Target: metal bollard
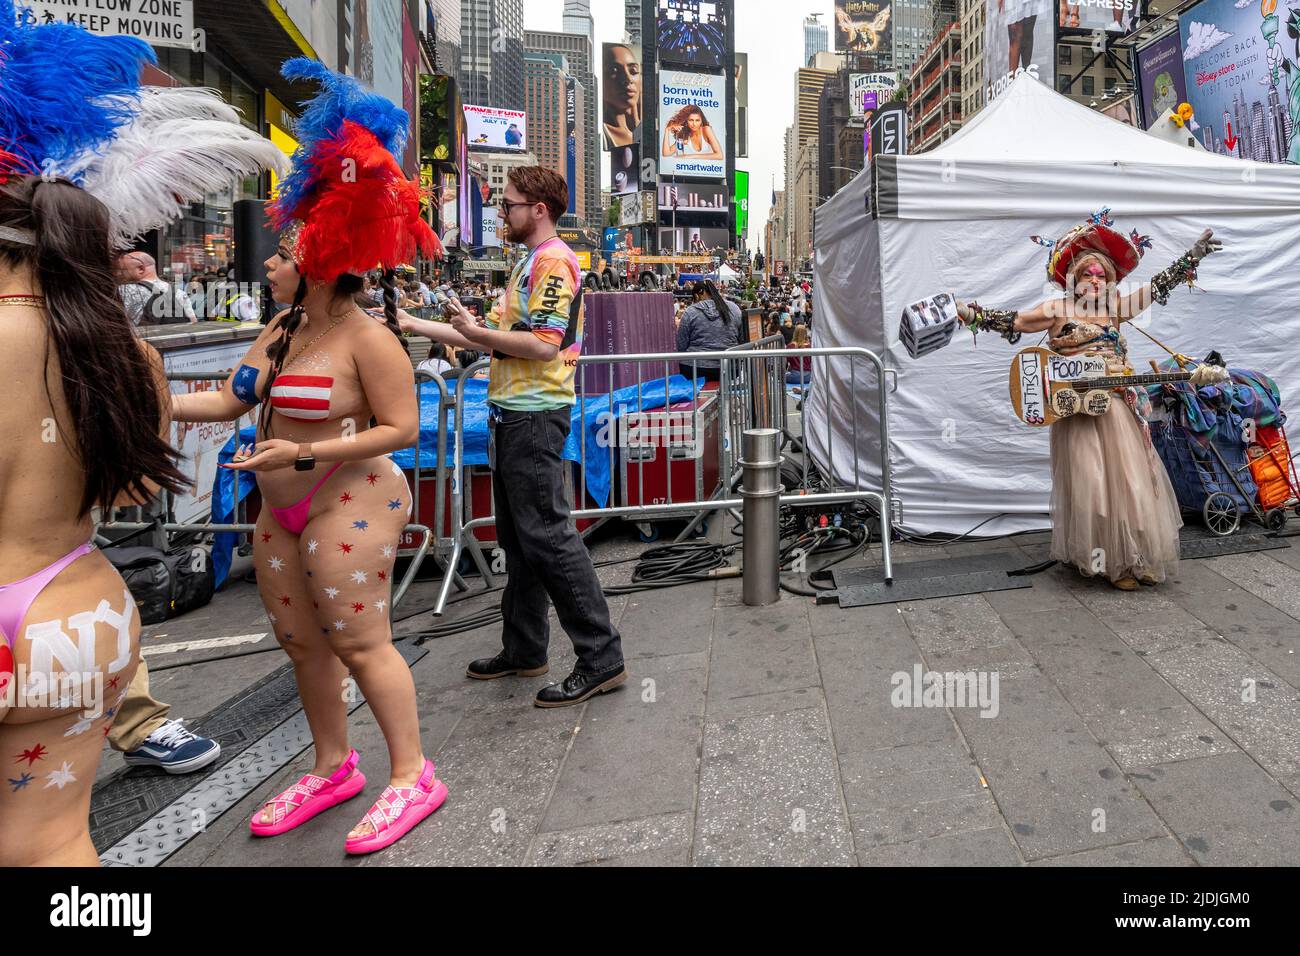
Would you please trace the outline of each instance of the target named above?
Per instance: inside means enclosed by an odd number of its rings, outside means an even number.
[[[741,496],[743,500],[743,601],[748,606],[768,605],[779,600],[779,497],[781,493],[779,444],[781,433],[778,429],[750,429],[743,433],[742,443],[743,459],[740,463],[743,469]]]

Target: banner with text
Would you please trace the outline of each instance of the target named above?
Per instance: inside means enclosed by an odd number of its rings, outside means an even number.
[[[835,0],[835,41],[837,51],[844,52],[890,55],[892,47],[892,0]]]
[[[1056,18],[1053,0],[1007,0],[1003,4],[988,4],[985,27],[984,71],[986,92],[986,101],[990,102],[1004,91],[1019,73],[1026,72],[1047,86],[1055,88],[1055,44]]]
[[[527,148],[527,116],[526,112],[467,104],[463,106],[469,148],[478,151],[496,151],[525,152]]]
[[[1176,111],[1179,104],[1187,100],[1187,88],[1182,63],[1182,51],[1178,32],[1174,31],[1137,51],[1137,60],[1143,112],[1142,125],[1147,129],[1168,111]]]
[[[17,19],[40,25],[57,24],[73,24],[101,36],[132,36],[155,46],[196,49],[192,0],[113,0],[16,0],[15,9]]]
[[[660,72],[659,115],[663,132],[660,145],[660,176],[682,176],[724,179],[726,172],[725,136],[726,132],[725,77],[721,75],[665,70]]]

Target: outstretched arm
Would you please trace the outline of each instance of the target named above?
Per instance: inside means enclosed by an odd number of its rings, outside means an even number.
[[[1121,321],[1131,321],[1148,309],[1154,301],[1165,306],[1173,289],[1185,282],[1190,286],[1195,279],[1200,261],[1222,248],[1222,242],[1213,238],[1212,230],[1206,229],[1186,253],[1165,269],[1158,273],[1147,283],[1128,295],[1120,298],[1117,314]]]
[[[996,332],[1014,344],[1021,334],[1041,332],[1051,328],[1061,313],[1062,299],[1048,299],[1027,310],[1016,311],[987,309],[974,302],[969,303],[957,302],[958,313],[963,322],[975,332],[984,331]]]

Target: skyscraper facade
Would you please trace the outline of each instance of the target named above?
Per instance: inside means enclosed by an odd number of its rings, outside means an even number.
[[[461,46],[460,79],[462,98],[465,103],[508,109],[521,109],[524,101],[523,28],[523,0],[461,0]]]
[[[571,71],[566,55],[559,53],[529,52],[524,54],[525,80],[525,107],[528,117],[528,139],[530,150],[537,158],[538,165],[548,168],[568,180],[567,88],[571,80],[577,84],[577,127],[581,126],[581,120],[589,95]],[[599,197],[597,188],[594,207],[588,207],[585,140],[580,136],[577,143],[575,178],[569,184],[577,218],[590,223],[591,209],[598,209]]]
[[[594,69],[595,51],[588,35],[567,31],[561,33],[546,31],[526,30],[524,35],[525,53],[561,53],[566,57],[570,73],[577,79],[584,91],[579,119],[578,134],[582,140],[584,209],[599,210],[600,170],[600,152],[597,85]]]
[[[892,15],[893,69],[900,74],[904,82],[916,60],[929,45],[933,38],[930,0],[893,0]]]
[[[562,28],[564,33],[581,35],[586,37],[589,43],[594,44],[594,22],[590,7],[590,0],[565,0],[563,11]]]
[[[829,34],[828,27],[820,21],[820,14],[811,14],[803,20],[804,36],[804,50],[803,65],[812,66],[815,55],[819,52],[829,51]]]
[[[457,77],[460,68],[461,54],[461,0],[428,0],[433,19],[436,42],[435,46],[436,54],[435,72]]]
[[[642,40],[642,0],[625,0],[625,32],[628,43],[640,44]]]

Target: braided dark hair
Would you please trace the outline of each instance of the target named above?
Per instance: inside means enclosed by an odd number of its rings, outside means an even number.
[[[397,337],[404,350],[409,356],[409,347],[403,335],[397,320],[398,300],[397,288],[394,270],[388,269],[383,274],[381,281],[383,292],[383,301],[385,324]]]
[[[725,326],[729,324],[732,318],[728,304],[712,280],[704,279],[696,282],[693,288],[693,295],[698,296],[704,295],[712,299]]]
[[[308,290],[307,279],[301,276],[289,313],[280,322],[280,336],[267,347],[267,354],[271,362],[262,396],[262,404],[259,416],[259,429],[265,438],[270,436],[271,403],[268,399],[273,385],[280,372],[289,353],[293,336],[301,324],[305,313],[304,303]]]

